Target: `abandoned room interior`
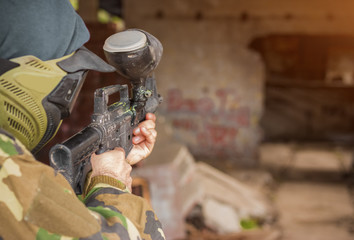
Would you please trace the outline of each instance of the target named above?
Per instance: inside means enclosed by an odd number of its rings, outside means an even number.
[[[156,114],[158,136],[155,148],[151,156],[133,169],[135,193],[148,199],[154,208],[163,226],[167,239],[200,239],[335,240],[345,240],[354,239],[354,177],[353,173],[354,121],[354,2],[350,0],[286,0],[168,0],[125,0],[119,1],[79,0],[73,1],[92,35],[86,47],[104,59],[102,47],[106,38],[116,32],[131,28],[143,29],[157,37],[163,45],[163,54],[161,62],[154,72],[157,83],[157,89],[163,98]],[[45,163],[51,146],[68,138],[90,123],[93,106],[93,93],[95,89],[112,84],[128,84],[127,80],[115,73],[101,73],[90,71],[71,117],[65,120],[56,137],[37,156]]]

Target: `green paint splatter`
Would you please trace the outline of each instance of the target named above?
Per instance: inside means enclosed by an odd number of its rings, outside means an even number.
[[[64,192],[67,193],[72,194],[72,192],[68,189],[64,188]]]
[[[241,227],[246,230],[252,229],[256,229],[260,227],[259,226],[256,220],[252,219],[242,219],[240,223]]]

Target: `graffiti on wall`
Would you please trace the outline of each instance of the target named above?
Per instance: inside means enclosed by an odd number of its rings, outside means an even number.
[[[167,95],[166,104],[164,109],[170,118],[173,126],[177,131],[177,136],[188,143],[191,147],[192,152],[199,155],[206,155],[210,154],[220,156],[239,154],[238,139],[240,129],[246,129],[250,127],[250,107],[242,103],[242,99],[234,89],[221,88],[212,91],[208,91],[207,95],[205,94],[201,97],[188,98],[183,96],[183,91],[180,89],[170,89]],[[189,139],[182,139],[188,134]]]

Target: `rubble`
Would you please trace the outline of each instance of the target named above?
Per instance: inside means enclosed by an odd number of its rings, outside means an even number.
[[[159,136],[154,150],[150,157],[143,163],[144,167],[133,169],[133,177],[145,178],[149,184],[151,203],[163,225],[167,239],[183,239],[187,237],[186,233],[189,232],[189,236],[196,234],[195,230],[192,234],[190,230],[194,228],[201,233],[207,231],[211,234],[221,236],[245,232],[240,222],[251,218],[260,225],[256,225],[258,233],[263,231],[259,226],[274,213],[273,212],[271,205],[262,193],[221,171],[204,162],[196,162],[193,157],[185,146],[175,141],[168,133],[168,129],[159,127],[158,130]]]

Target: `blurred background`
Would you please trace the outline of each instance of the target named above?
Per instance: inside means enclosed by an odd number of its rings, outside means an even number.
[[[158,141],[152,156],[134,169],[134,176],[142,181],[136,183],[139,194],[149,199],[161,221],[168,239],[302,239],[313,240],[354,239],[354,195],[353,184],[354,103],[354,2],[350,0],[267,0],[71,0],[73,5],[88,27],[91,37],[86,47],[104,59],[102,47],[106,38],[115,33],[130,28],[141,28],[157,37],[164,46],[163,58],[155,73],[159,93],[165,98],[158,111]],[[90,116],[93,111],[93,94],[95,89],[112,84],[130,84],[127,80],[115,73],[101,73],[90,71],[72,115],[64,122],[55,139],[37,155],[44,162],[48,162],[48,151],[55,143],[63,141],[90,123]]]

